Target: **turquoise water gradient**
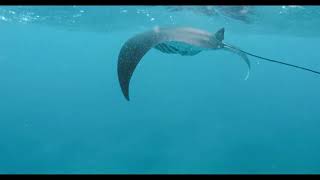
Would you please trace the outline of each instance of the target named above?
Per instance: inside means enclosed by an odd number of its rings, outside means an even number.
[[[172,26],[181,24],[201,28],[214,33],[222,26],[226,28],[225,41],[255,54],[315,69],[320,71],[319,34],[320,23],[309,24],[303,19],[291,19],[299,15],[292,14],[281,21],[295,24],[286,29],[281,29],[270,20],[276,16],[261,10],[262,15],[254,17],[254,24],[244,24],[235,20],[220,18],[212,18],[189,12],[169,12],[163,7],[91,7],[90,21],[75,21],[72,26],[62,19],[75,15],[73,11],[67,9],[63,11],[48,7],[1,7],[0,27],[0,173],[125,173],[208,173],[212,174],[247,173],[320,173],[320,167],[320,94],[320,76],[296,69],[263,61],[250,57],[252,64],[251,76],[245,81],[246,65],[239,56],[223,51],[206,51],[194,56],[167,55],[152,49],[139,65],[132,79],[130,90],[131,101],[127,102],[121,92],[116,71],[118,53],[124,42],[135,34],[149,29],[155,25],[168,25],[167,17],[173,15],[176,19]],[[126,16],[120,13],[127,8],[129,12],[144,8],[152,15],[146,16]],[[47,17],[38,22],[24,21],[20,13],[35,15]],[[310,7],[304,13],[316,16],[320,8]],[[307,29],[296,25],[300,23],[306,24],[313,28],[306,32],[298,33]],[[281,7],[270,7],[268,11],[281,9]]]

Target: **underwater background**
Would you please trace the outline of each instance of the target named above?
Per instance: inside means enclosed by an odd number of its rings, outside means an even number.
[[[157,26],[173,27],[178,26],[188,26],[203,29],[212,33],[224,27],[226,42],[258,55],[314,69],[320,71],[320,6],[247,6],[250,12],[244,14],[216,6],[208,7],[193,6],[176,8],[167,6],[0,6],[0,174],[53,173],[163,174],[255,174],[320,173],[320,95],[320,75],[249,57],[252,64],[250,77],[245,81],[246,65],[239,56],[223,51],[205,51],[195,56],[168,55],[155,50],[148,52],[138,66],[132,78],[130,88],[130,101],[126,101],[120,89],[117,74],[117,60],[120,49],[126,40],[139,33]]]

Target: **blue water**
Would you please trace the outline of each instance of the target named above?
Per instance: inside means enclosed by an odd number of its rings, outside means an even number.
[[[199,173],[220,174],[248,173],[252,174],[279,173],[320,173],[320,116],[319,112],[320,98],[320,76],[315,74],[249,57],[252,63],[251,75],[248,80],[244,80],[247,71],[245,63],[236,55],[223,51],[205,51],[195,56],[168,55],[155,50],[148,52],[136,70],[131,81],[130,92],[131,101],[126,101],[122,94],[117,77],[117,58],[121,47],[127,39],[156,25],[186,25],[200,28],[213,33],[222,27],[226,27],[225,41],[246,50],[259,55],[314,69],[320,70],[320,55],[318,51],[320,23],[316,21],[320,7],[306,7],[297,15],[295,11],[279,20],[274,13],[284,8],[280,6],[268,7],[256,7],[256,16],[250,25],[228,18],[204,16],[193,12],[169,12],[163,7],[133,6],[105,7],[52,7],[48,6],[28,7],[2,7],[0,9],[0,88],[0,173],[119,173],[123,174],[134,173],[150,174],[155,173],[180,173],[195,174]],[[70,25],[71,17],[80,9],[90,9],[91,14]],[[278,28],[279,22],[287,24],[288,29]],[[175,21],[166,21],[168,16],[176,17]],[[298,23],[309,25],[308,31]],[[27,21],[21,14],[29,14]],[[122,15],[127,12],[137,15]],[[306,16],[315,21],[306,21]],[[30,21],[36,17],[41,20]],[[142,9],[145,13],[136,13]],[[146,16],[146,11],[152,15]]]

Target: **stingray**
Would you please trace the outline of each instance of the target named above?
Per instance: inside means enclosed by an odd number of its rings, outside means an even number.
[[[222,28],[213,34],[203,30],[189,27],[165,28],[156,27],[151,30],[138,34],[125,42],[120,51],[118,58],[118,63],[117,67],[119,83],[123,94],[129,102],[129,86],[132,75],[138,64],[146,53],[153,48],[163,53],[170,54],[178,54],[182,56],[194,56],[203,51],[210,50],[225,50],[237,54],[243,59],[247,66],[248,70],[245,79],[248,79],[250,72],[250,62],[247,55],[271,62],[277,63],[300,69],[318,74],[320,74],[320,72],[276,60],[266,58],[244,51],[237,47],[223,42],[225,29]]]

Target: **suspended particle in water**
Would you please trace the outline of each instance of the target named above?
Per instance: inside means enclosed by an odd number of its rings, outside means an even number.
[[[16,12],[11,10],[9,10],[9,14],[16,14]]]
[[[74,18],[82,16],[81,14],[76,14],[72,16],[74,17]]]
[[[0,20],[4,21],[8,21],[8,19],[6,17],[2,16],[0,16]]]
[[[27,17],[22,17],[20,20],[20,22],[27,22],[31,20]]]
[[[170,15],[169,17],[170,19],[170,21],[174,26],[175,22],[173,18],[173,16]]]

